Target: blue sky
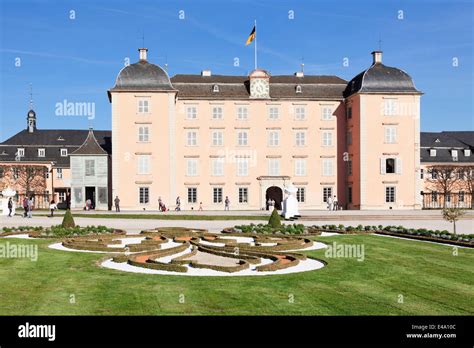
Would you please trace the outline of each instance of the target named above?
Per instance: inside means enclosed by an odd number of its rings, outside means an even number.
[[[418,89],[426,93],[422,98],[422,131],[473,130],[473,2],[468,0],[424,1],[363,1],[232,0],[148,1],[143,0],[115,1],[96,0],[66,1],[0,0],[0,139],[4,140],[25,127],[29,96],[29,83],[33,84],[34,108],[37,114],[39,128],[81,128],[110,129],[110,107],[106,92],[113,84],[127,56],[134,63],[138,57],[137,48],[142,45],[143,32],[150,61],[163,66],[167,62],[170,75],[181,73],[198,73],[203,69],[211,69],[214,74],[229,74],[244,75],[253,69],[253,47],[243,45],[256,19],[258,24],[259,67],[267,69],[273,74],[293,74],[304,60],[306,74],[336,75],[348,80],[371,65],[370,51],[378,48],[381,37],[384,64],[401,68],[412,76]],[[96,116],[93,121],[85,117],[55,116],[55,105],[62,101],[95,103]],[[234,67],[234,57],[240,58],[240,67]],[[349,66],[343,67],[343,58],[349,58]],[[453,57],[459,61],[458,67],[453,67]],[[75,11],[75,19],[70,19],[70,10]],[[289,11],[294,11],[294,19],[289,19]],[[180,11],[184,11],[184,19],[179,19]],[[21,59],[21,65],[16,67],[17,58]]]

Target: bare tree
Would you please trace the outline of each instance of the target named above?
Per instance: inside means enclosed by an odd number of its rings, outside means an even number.
[[[444,197],[443,202],[443,207],[446,207],[447,198],[453,191],[458,189],[459,185],[460,179],[458,175],[459,167],[454,166],[450,165],[435,165],[427,167],[427,171],[429,175],[427,179],[429,183],[430,182],[432,190],[442,193]]]
[[[474,207],[474,166],[465,166],[464,168],[463,166],[464,172],[464,177],[463,188],[465,188],[470,197],[470,208],[473,209]]]
[[[27,195],[34,194],[44,193],[47,187],[46,182],[46,176],[45,174],[47,170],[47,166],[38,166],[23,164],[19,164],[17,165],[12,165],[11,170],[10,181],[19,193],[23,193]]]

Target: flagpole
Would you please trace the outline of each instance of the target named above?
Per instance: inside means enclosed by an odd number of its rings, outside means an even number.
[[[254,55],[255,57],[254,56],[255,64],[255,71],[257,68],[257,24],[256,19],[254,23],[255,29],[255,50]]]

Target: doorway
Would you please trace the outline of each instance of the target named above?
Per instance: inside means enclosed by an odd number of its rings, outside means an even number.
[[[85,187],[85,195],[86,203],[87,205],[87,200],[90,200],[91,202],[91,209],[95,209],[96,204],[95,199],[95,187]]]
[[[275,201],[275,207],[277,210],[281,210],[282,208],[283,193],[281,188],[276,186],[270,186],[266,191],[266,198],[265,202],[266,206],[266,210],[269,210],[269,206],[268,202],[270,199]]]

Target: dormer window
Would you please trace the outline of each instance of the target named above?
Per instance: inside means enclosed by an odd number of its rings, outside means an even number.
[[[68,153],[68,150],[64,148],[62,149],[60,149],[60,153],[61,157],[67,157]]]
[[[20,157],[24,157],[25,155],[25,149],[23,148],[18,148],[17,151],[17,156]]]
[[[45,150],[44,148],[40,148],[39,150],[38,148],[38,157],[45,157]]]
[[[454,161],[458,161],[458,150],[452,150],[451,152],[453,160]]]
[[[434,141],[437,143],[440,143],[440,140],[438,138]]]
[[[217,85],[213,85],[213,91],[214,93],[218,93],[219,91],[219,86]]]
[[[295,90],[297,91],[295,92],[299,94],[302,93],[302,89],[301,85],[297,85]]]
[[[60,135],[57,139],[57,141],[64,141],[64,138],[61,136]]]
[[[471,150],[469,149],[464,149],[464,156],[467,157],[471,156]]]
[[[436,157],[436,149],[430,149],[430,157]]]

